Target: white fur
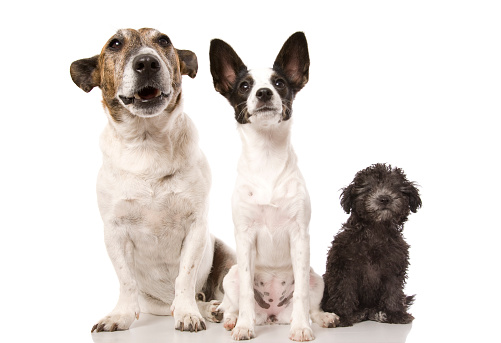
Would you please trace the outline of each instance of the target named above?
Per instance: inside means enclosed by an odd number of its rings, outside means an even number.
[[[177,327],[201,327],[202,320],[194,295],[201,290],[212,266],[214,239],[209,233],[207,223],[208,195],[211,177],[208,163],[198,145],[197,132],[192,122],[183,111],[182,101],[173,113],[163,113],[154,117],[147,118],[124,116],[122,122],[116,123],[108,113],[108,124],[101,135],[100,146],[103,153],[103,164],[98,176],[97,189],[99,208],[104,224],[104,233],[107,250],[120,282],[120,294],[116,308],[96,325],[108,332],[111,328],[127,329],[140,312],[164,315],[173,314]]]
[[[225,295],[221,308],[225,310],[225,328],[232,329],[232,337],[237,340],[253,338],[254,334],[254,323],[263,324],[270,313],[257,306],[254,297],[255,281],[264,280],[275,290],[277,286],[276,280],[288,281],[294,280],[293,306],[282,311],[277,319],[279,323],[291,322],[290,339],[303,341],[315,339],[310,326],[309,319],[323,326],[333,325],[337,317],[320,311],[320,303],[323,291],[323,279],[310,269],[309,225],[311,210],[309,197],[304,180],[297,165],[297,158],[290,141],[291,120],[280,121],[282,108],[281,104],[276,106],[277,111],[253,114],[257,101],[253,98],[258,88],[265,87],[273,90],[273,104],[280,100],[278,94],[269,81],[271,69],[250,72],[255,82],[247,102],[250,114],[250,124],[237,125],[242,141],[242,153],[238,165],[238,174],[232,200],[233,217],[237,251],[237,267],[229,272],[224,281]],[[286,284],[283,289],[288,293],[291,288]]]

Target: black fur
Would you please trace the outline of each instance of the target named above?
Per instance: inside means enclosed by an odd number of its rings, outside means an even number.
[[[235,110],[235,119],[241,124],[249,123],[250,112],[248,113],[246,103],[253,85],[253,81],[246,66],[230,45],[219,39],[212,39],[209,54],[212,75],[215,89],[227,99]],[[296,32],[286,41],[277,56],[273,65],[274,72],[271,78],[270,83],[278,92],[282,100],[283,111],[281,120],[289,120],[292,114],[292,102],[297,92],[301,90],[308,81],[309,77],[309,67],[310,63],[306,38],[303,32]],[[241,87],[245,82],[248,87]]]
[[[410,323],[414,317],[406,311],[414,300],[414,296],[407,296],[403,293],[409,261],[408,246],[402,235],[403,225],[411,211],[416,212],[421,205],[419,193],[413,182],[409,182],[401,169],[381,164],[376,164],[357,173],[352,183],[342,191],[341,204],[344,210],[351,215],[340,231],[335,237],[329,250],[324,278],[325,285],[322,305],[323,311],[334,312],[340,316],[340,326],[350,326],[357,322],[371,320],[388,323]]]

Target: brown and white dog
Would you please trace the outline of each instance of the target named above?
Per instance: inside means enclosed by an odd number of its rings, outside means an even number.
[[[73,62],[70,70],[73,81],[87,93],[96,86],[102,89],[104,107],[108,120],[100,141],[103,157],[103,164],[98,176],[97,189],[99,208],[104,224],[104,235],[107,250],[120,282],[120,295],[116,308],[93,327],[92,331],[111,331],[128,329],[140,312],[174,316],[176,329],[194,331],[205,329],[206,325],[202,316],[212,321],[222,320],[216,309],[222,297],[222,279],[234,261],[233,253],[209,233],[207,223],[208,196],[211,180],[210,170],[205,157],[198,145],[196,127],[183,111],[181,83],[182,75],[196,76],[198,64],[196,56],[192,51],[175,49],[168,36],[156,30],[144,28],[137,31],[129,29],[119,30],[106,44],[99,55]],[[207,302],[196,301],[197,292],[203,292]]]
[[[231,331],[234,340],[253,339],[255,324],[291,323],[290,338],[297,341],[308,341],[314,339],[309,319],[323,327],[334,327],[338,318],[335,314],[323,312],[320,308],[324,285],[322,278],[310,268],[309,225],[311,211],[309,196],[290,140],[292,105],[295,96],[307,82],[310,63],[306,38],[302,32],[297,32],[286,41],[276,58],[273,68],[255,69],[249,70],[231,46],[219,39],[212,40],[210,51],[211,70],[215,88],[232,104],[242,142],[242,152],[238,166],[238,174],[232,202],[238,265],[233,267],[224,279],[225,296],[220,308],[224,310],[224,327]]]

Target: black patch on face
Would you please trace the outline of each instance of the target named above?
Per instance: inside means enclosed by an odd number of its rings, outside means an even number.
[[[250,114],[248,112],[246,103],[252,88],[252,83],[248,81],[249,76],[247,68],[231,46],[219,39],[215,39],[211,41],[210,53],[211,72],[213,79],[215,89],[228,99],[235,111],[235,119],[241,124],[249,123]],[[282,120],[289,120],[292,114],[292,102],[296,94],[308,82],[309,74],[309,57],[307,43],[304,33],[300,32],[295,32],[285,43],[277,56],[273,65],[273,69],[276,73],[270,81],[272,86],[277,90],[282,100]],[[249,84],[248,91],[245,91],[245,83]]]

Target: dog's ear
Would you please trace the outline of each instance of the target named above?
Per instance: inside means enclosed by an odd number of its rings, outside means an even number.
[[[73,62],[70,67],[70,74],[73,81],[76,85],[86,92],[90,92],[94,87],[100,86],[100,77],[98,69],[99,54],[90,58],[82,59]]]
[[[402,189],[402,193],[406,195],[408,197],[409,201],[409,206],[410,210],[414,213],[416,213],[417,209],[421,207],[422,206],[422,202],[420,197],[419,192],[414,182],[410,182]]]
[[[198,67],[198,63],[196,54],[191,51],[187,50],[182,50],[176,49],[177,54],[178,54],[180,65],[180,71],[182,75],[187,75],[192,78],[193,78],[197,75]]]
[[[351,212],[352,206],[352,198],[353,200],[352,194],[353,188],[353,184],[350,184],[350,185],[342,190],[341,199],[340,203],[344,211],[349,214]]]
[[[295,92],[297,92],[305,86],[309,78],[309,67],[310,63],[307,43],[306,38],[303,32],[296,32],[286,41],[276,58],[273,68],[281,72],[285,75],[292,86]]]
[[[247,71],[247,68],[240,58],[230,45],[219,39],[213,39],[211,42],[209,55],[210,59],[210,68],[213,79],[215,89],[224,96],[228,98],[232,91],[238,75]]]

